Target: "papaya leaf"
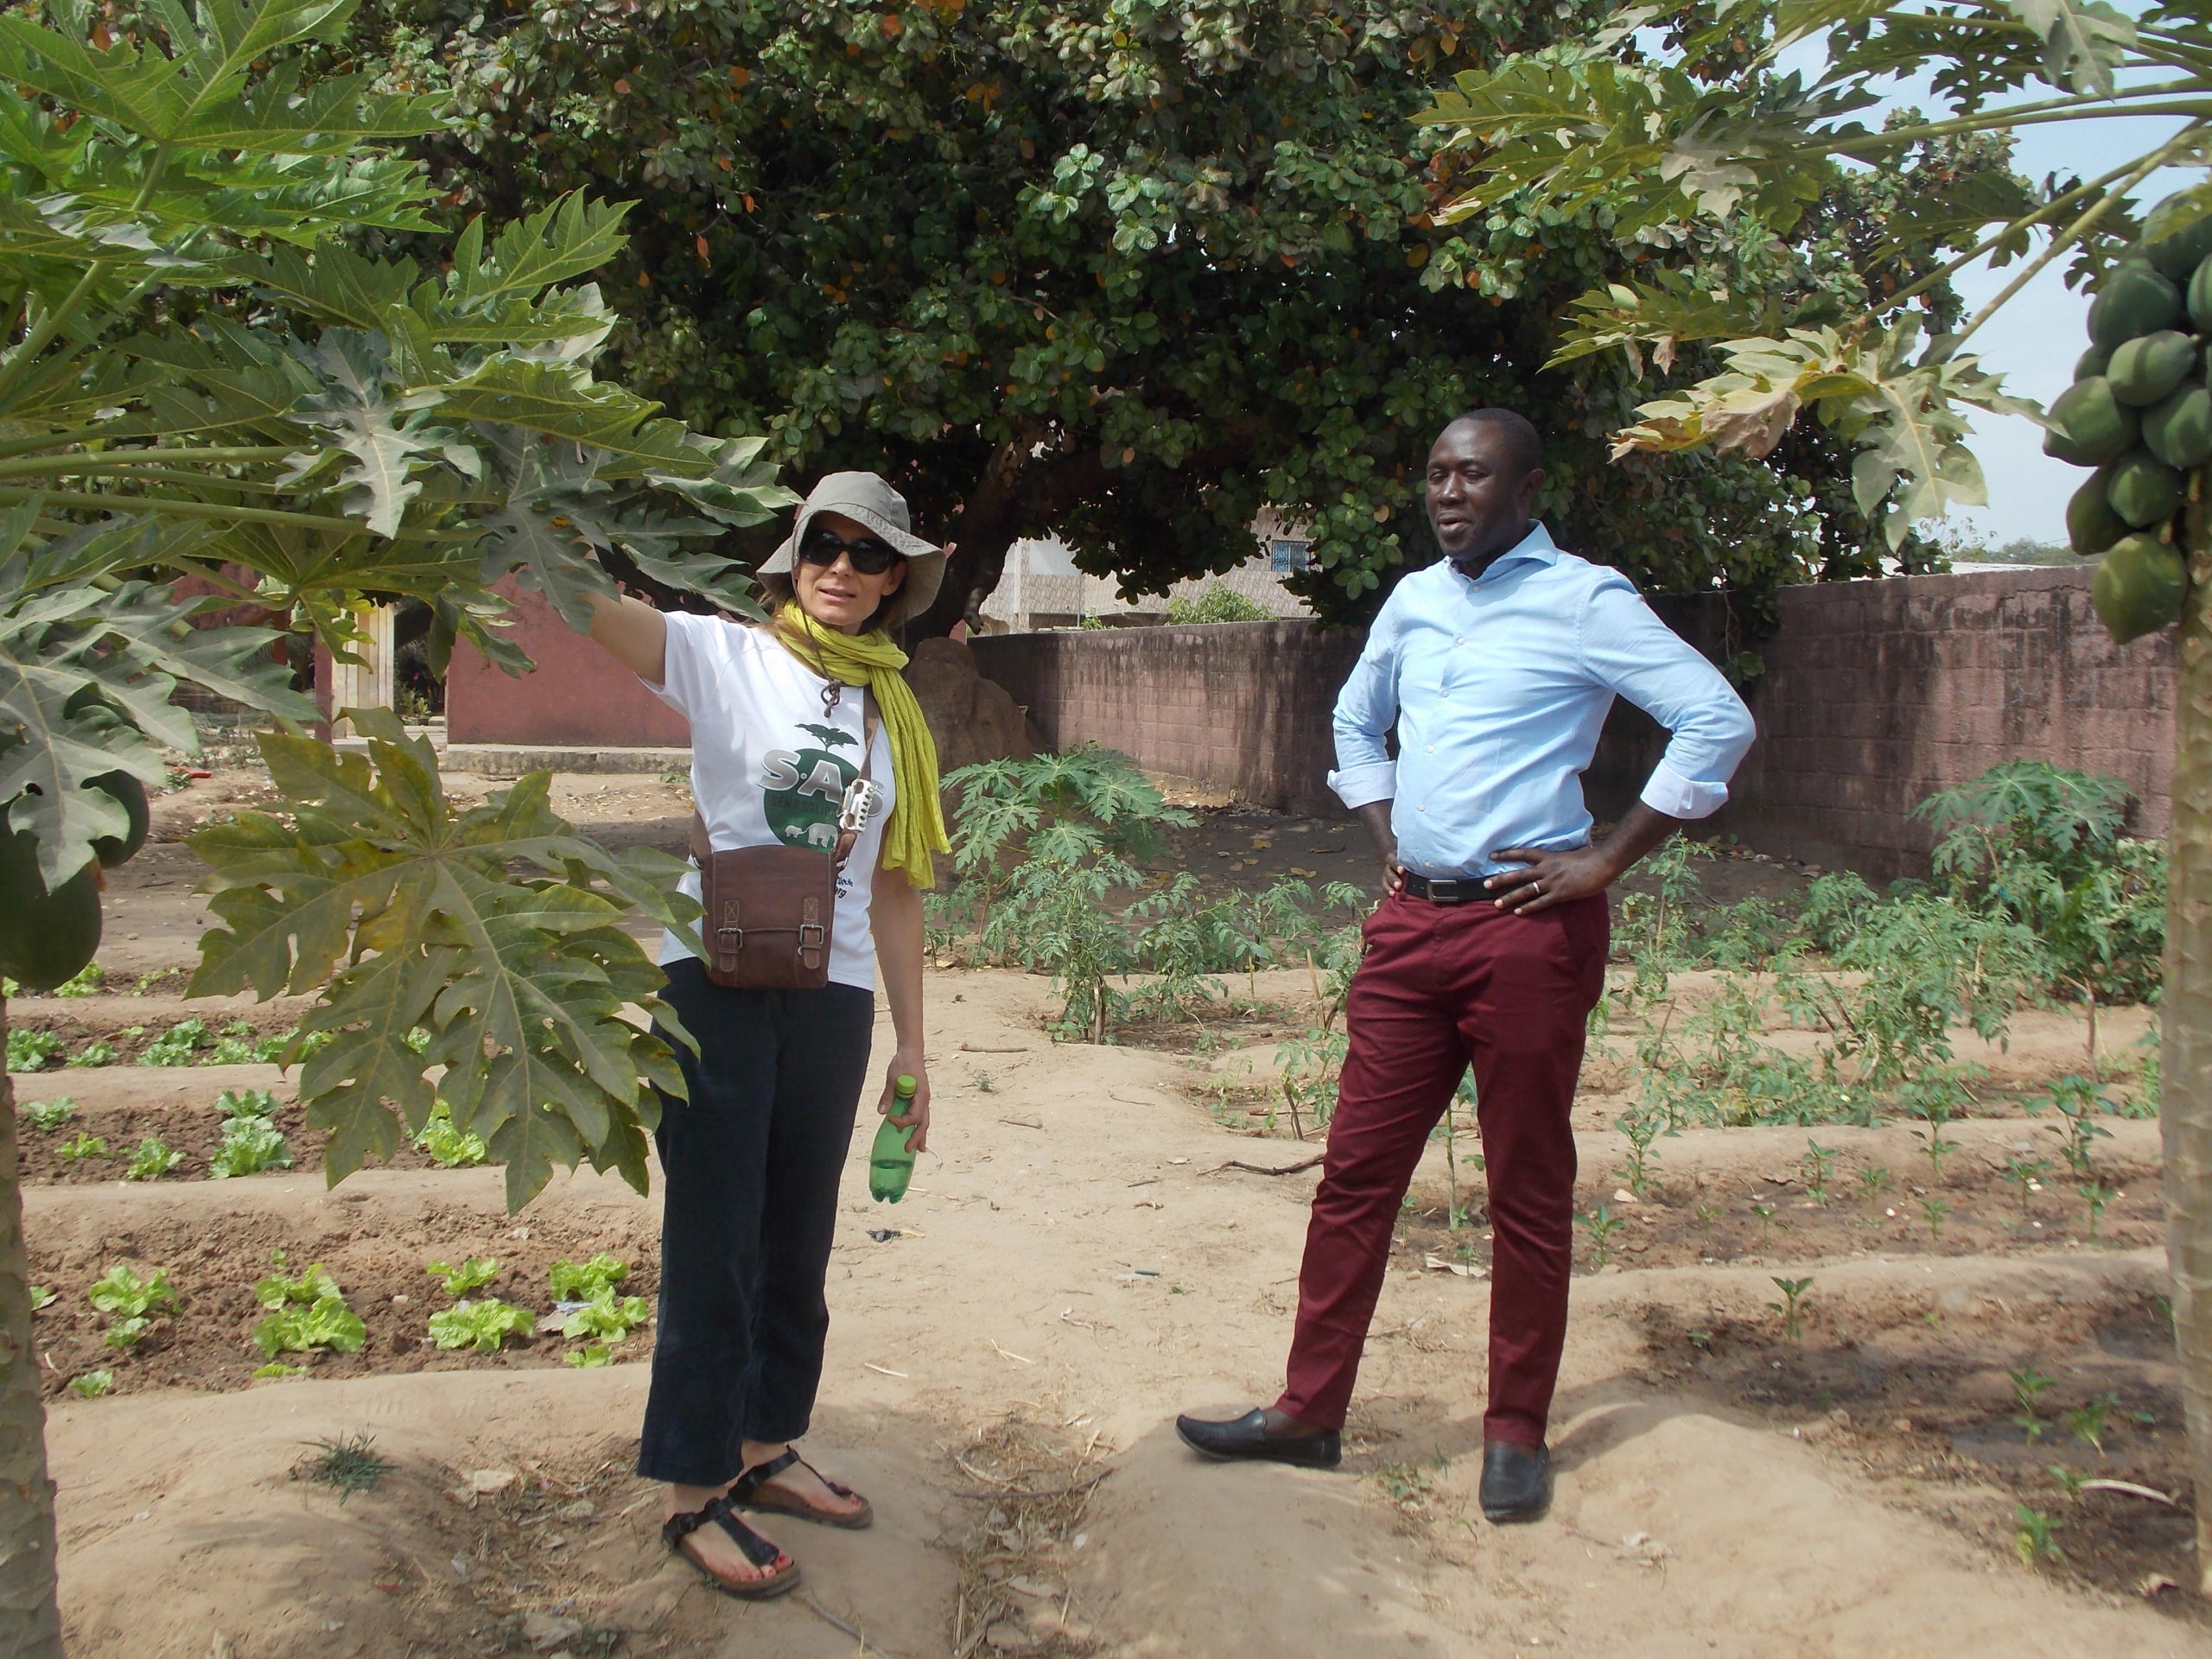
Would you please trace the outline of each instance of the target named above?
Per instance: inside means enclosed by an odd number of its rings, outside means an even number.
[[[620,923],[635,911],[687,934],[698,906],[674,892],[682,861],[646,849],[612,853],[583,838],[550,810],[550,775],[535,772],[475,808],[457,810],[446,798],[429,743],[408,737],[391,710],[349,710],[368,753],[344,755],[306,739],[264,736],[262,753],[291,809],[288,821],[254,811],[197,833],[190,843],[210,866],[211,906],[226,925],[208,931],[192,995],[322,993],[302,1029],[334,1036],[303,1065],[300,1094],[312,1122],[333,1135],[326,1161],[332,1181],[422,1128],[432,1109],[431,1071],[457,1129],[482,1136],[507,1166],[507,1199],[518,1209],[561,1167],[589,1161],[644,1186],[643,1131],[658,1119],[654,1087],[681,1096],[683,1079],[664,1037],[624,1017],[634,1007],[688,1043],[658,994],[664,976]],[[419,1055],[408,1039],[418,1029],[430,1036]]]
[[[353,458],[338,481],[350,490],[346,511],[363,518],[373,534],[395,536],[408,504],[421,492],[422,483],[412,475],[417,462],[442,460],[471,472],[477,467],[475,453],[444,429],[407,420],[442,401],[435,389],[398,390],[387,377],[389,346],[382,335],[335,328],[326,331],[318,345],[296,348],[322,381],[325,389],[301,399],[290,411],[292,419],[315,429],[329,447],[300,456],[288,480],[306,477],[334,449]]]
[[[2137,41],[2134,21],[2101,0],[2009,0],[2010,6],[2045,42],[2044,73],[2051,83],[2070,91],[2109,98],[2114,89],[2113,68]]]
[[[189,716],[169,700],[181,677],[228,696],[289,717],[312,716],[312,705],[289,690],[289,673],[265,656],[272,629],[194,629],[186,620],[200,601],[175,600],[168,588],[137,580],[102,584],[84,579],[88,569],[159,546],[161,538],[127,521],[88,528],[55,543],[38,541],[30,532],[39,505],[34,500],[0,520],[0,800],[10,829],[36,835],[41,876],[51,891],[91,861],[94,839],[122,834],[129,823],[124,808],[106,791],[84,787],[88,779],[119,769],[157,786],[165,778],[165,764],[149,738],[192,753],[199,747]]]
[[[1704,446],[1767,454],[1805,407],[1858,445],[1853,472],[1855,505],[1880,524],[1891,548],[1900,546],[1914,522],[1942,515],[1951,504],[1978,505],[1986,500],[1982,474],[1964,441],[1972,430],[1967,406],[1999,412],[2027,412],[2028,405],[2003,393],[1999,378],[1985,372],[1973,357],[1946,357],[1948,341],[1940,341],[1919,361],[1910,360],[1920,334],[1916,320],[1909,315],[1887,330],[1871,327],[1847,340],[1834,329],[1792,330],[1783,339],[1758,338],[1726,341],[1719,348],[1731,366],[1673,397],[1638,406],[1639,423],[1615,435],[1615,455],[1638,450],[1666,453]]]
[[[1652,283],[1617,283],[1587,291],[1573,302],[1566,316],[1567,333],[1546,365],[1547,369],[1618,346],[1625,353],[1635,373],[1643,373],[1643,349],[1649,347],[1655,365],[1662,372],[1672,368],[1677,347],[1685,342],[1742,337],[1762,327],[1779,327],[1779,317],[1766,318],[1753,297],[1700,285],[1694,273],[1663,269]]]
[[[56,30],[17,14],[0,16],[0,75],[130,134],[165,145],[308,153],[340,152],[368,137],[411,137],[440,126],[434,99],[372,94],[369,76],[333,78],[302,89],[297,63],[283,62],[263,78],[251,103],[241,94],[254,62],[290,45],[336,39],[354,7],[351,0],[200,0],[158,8],[165,49],[121,34],[104,50],[93,44],[92,9],[79,3],[64,7],[75,28]]]
[[[600,477],[632,476],[649,469],[690,478],[709,475],[715,467],[711,451],[696,446],[681,422],[658,417],[659,405],[616,386],[591,379],[588,373],[570,365],[501,357],[492,359],[463,378],[435,387],[445,416],[507,425],[604,450],[612,461],[598,469]]]

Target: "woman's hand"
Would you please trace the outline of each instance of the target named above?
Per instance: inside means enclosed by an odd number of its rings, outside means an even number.
[[[925,1057],[901,1051],[894,1054],[890,1063],[878,1109],[895,1127],[917,1129],[909,1138],[909,1150],[917,1153],[926,1151],[930,1116],[931,1090]],[[903,1074],[915,1078],[916,1090],[905,1116],[893,1116],[896,1102],[896,1079]]]

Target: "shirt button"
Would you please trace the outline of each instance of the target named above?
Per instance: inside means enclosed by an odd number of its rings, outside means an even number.
[[[1426,810],[1426,804],[1421,804],[1417,808],[1417,811],[1425,813]]]
[[[1457,638],[1455,643],[1464,645],[1465,642],[1464,636]]]
[[[1426,752],[1431,753],[1434,753],[1434,745],[1427,746]]]

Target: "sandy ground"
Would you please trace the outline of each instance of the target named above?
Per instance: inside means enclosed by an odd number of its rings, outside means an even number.
[[[1386,1284],[1338,1472],[1203,1465],[1173,1440],[1175,1412],[1264,1402],[1279,1388],[1313,1173],[1262,1174],[1308,1155],[1295,1141],[1232,1133],[1207,1112],[1200,1086],[1232,1058],[1049,1043],[1044,981],[956,969],[929,982],[937,1125],[909,1198],[893,1209],[865,1198],[866,1123],[855,1141],[829,1288],[835,1324],[810,1456],[870,1495],[880,1519],[868,1534],[772,1528],[806,1568],[802,1595],[757,1606],[715,1597],[658,1545],[652,1492],[629,1476],[646,1369],[566,1370],[537,1346],[489,1362],[226,1386],[146,1384],[49,1405],[71,1651],[81,1659],[314,1659],[522,1650],[816,1659],[1020,1653],[1236,1659],[1313,1655],[2212,1655],[2212,1633],[2176,1601],[2013,1559],[2010,1476],[1919,1427],[1794,1397],[1784,1410],[1744,1378],[1800,1364],[1776,1334],[1776,1274],[1816,1276],[1804,1361],[1881,1370],[1916,1339],[1980,1369],[1934,1391],[1998,1390],[2028,1340],[2062,1377],[2106,1362],[2146,1418],[2114,1455],[2148,1468],[2171,1442],[2170,1356],[2116,1338],[2163,1283],[2158,1251],[2080,1247],[1948,1259],[1891,1252],[1874,1233],[1793,1268],[1787,1236],[1757,1264],[1626,1267],[1580,1278],[1554,1437],[1560,1477],[1553,1516],[1529,1529],[1489,1528],[1477,1509],[1488,1285],[1402,1253]],[[270,1248],[404,1269],[440,1246],[512,1229],[649,1249],[658,1202],[593,1176],[558,1180],[520,1217],[501,1213],[498,1170],[383,1169],[327,1192],[313,1172],[145,1186],[111,1181],[27,1189],[29,1236],[66,1294],[117,1258],[151,1262],[167,1238],[238,1236],[237,1281],[250,1285]],[[182,967],[200,918],[188,855],[159,844],[124,873],[101,960],[130,974]],[[220,1087],[280,1085],[272,1068],[108,1068],[21,1078],[27,1099],[69,1092],[93,1123],[158,1096],[178,1111],[207,1110]],[[1785,1183],[1806,1135],[1758,1130],[1695,1133],[1662,1144],[1669,1182],[1746,1174]],[[299,1477],[315,1444],[366,1433],[395,1471],[346,1500]],[[2052,1014],[1991,1060],[2047,1077],[2081,1047],[2080,1027]],[[1618,1096],[1595,1086],[1577,1109],[1588,1168],[1617,1161]],[[1902,1128],[1818,1132],[1844,1159],[1910,1164],[1914,1143]],[[655,782],[598,803],[608,819],[674,822],[681,793]],[[1953,1126],[1961,1160],[1999,1158],[2026,1130],[2018,1118]],[[2133,1167],[2156,1157],[2156,1124],[2116,1122],[2108,1155]],[[189,790],[166,804],[185,820],[221,806]],[[1924,1379],[1900,1360],[1883,1395]],[[1240,1058],[1263,1072],[1274,1044],[1259,1040]],[[1440,1151],[1417,1190],[1442,1183]]]

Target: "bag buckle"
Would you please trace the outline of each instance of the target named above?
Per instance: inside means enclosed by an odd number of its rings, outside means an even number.
[[[724,926],[713,930],[713,937],[716,942],[718,954],[734,955],[741,952],[744,947],[744,931],[741,927]]]
[[[804,949],[820,949],[826,943],[827,929],[823,924],[812,922],[801,924],[798,931],[800,947]]]
[[[859,835],[880,805],[884,791],[874,780],[864,777],[855,779],[844,792],[838,816],[837,827],[841,832]]]

